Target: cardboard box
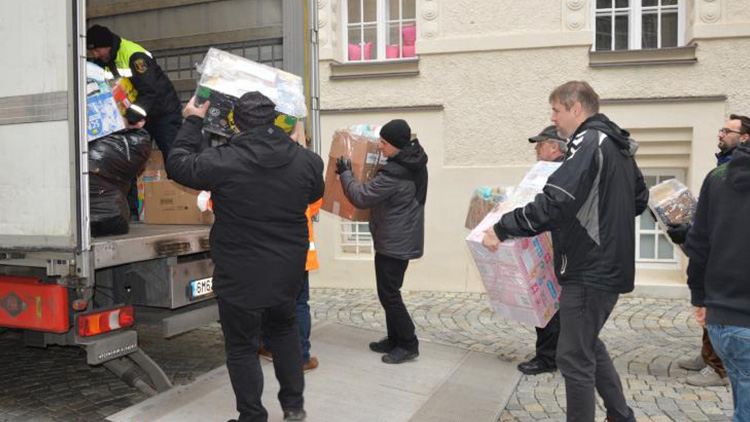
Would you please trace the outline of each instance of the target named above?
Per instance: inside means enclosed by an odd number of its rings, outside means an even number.
[[[496,207],[498,203],[506,200],[513,190],[513,187],[499,187],[481,186],[476,189],[472,195],[469,206],[465,223],[465,227],[471,230],[475,228],[486,216],[490,212]]]
[[[538,162],[505,200],[499,202],[495,208],[473,229],[466,240],[483,282],[492,308],[501,316],[543,328],[558,310],[560,289],[554,272],[553,251],[551,237],[548,232],[531,238],[509,239],[501,243],[499,250],[493,253],[481,246],[485,231],[496,224],[504,214],[533,201],[536,195],[541,192],[547,178],[559,167],[559,163]]]
[[[150,224],[213,224],[213,212],[201,212],[197,205],[197,197],[200,192],[182,186],[171,180],[154,180],[143,182],[143,196],[141,221]]]
[[[322,209],[333,214],[351,221],[369,221],[370,209],[358,209],[351,203],[345,195],[339,177],[336,173],[336,160],[341,156],[351,159],[353,175],[356,181],[363,183],[372,180],[380,167],[385,164],[385,157],[382,157],[378,150],[378,137],[372,134],[377,133],[374,129],[361,132],[355,129],[339,130],[335,132],[329,154],[329,158],[325,180],[326,187],[323,202]]]

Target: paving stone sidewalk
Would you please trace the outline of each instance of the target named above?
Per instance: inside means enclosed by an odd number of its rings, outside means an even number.
[[[639,422],[730,421],[732,412],[731,392],[728,387],[697,388],[684,383],[688,372],[676,366],[676,359],[700,353],[701,330],[693,318],[689,304],[683,300],[633,298],[623,296],[604,328],[602,337],[621,377],[628,400]],[[497,317],[490,309],[484,295],[467,293],[404,293],[404,299],[417,327],[418,335],[423,338],[498,355],[500,359],[516,362],[524,361],[534,351],[535,333],[532,327]],[[499,421],[503,422],[564,421],[565,392],[563,378],[557,373],[523,377]],[[373,291],[361,290],[317,289],[311,292],[311,304],[314,320],[327,320],[355,326],[384,330],[384,314]],[[604,420],[604,414],[600,403],[597,419]]]
[[[732,412],[731,393],[727,387],[695,388],[683,383],[687,372],[678,368],[674,360],[699,352],[701,331],[692,319],[690,307],[684,300],[625,298],[620,300],[603,332],[603,338],[622,378],[630,404],[636,412],[639,422],[728,421]],[[75,348],[53,347],[43,350],[23,347],[23,339],[18,331],[0,331],[0,422],[98,422],[108,415],[146,399],[142,393],[128,386],[101,367],[93,368],[86,365],[84,351]],[[490,310],[485,297],[479,294],[455,293],[408,292],[403,295],[421,338],[497,355],[501,359],[518,363],[533,352],[535,337],[532,327],[499,318]],[[219,325],[214,324],[169,340],[162,339],[159,325],[140,324],[139,329],[140,346],[162,367],[175,384],[184,384],[224,363],[223,339]],[[311,289],[313,323],[327,321],[384,331],[384,314],[373,290]],[[564,421],[565,392],[562,377],[557,373],[523,378],[501,417],[500,422]],[[322,365],[326,364],[325,356],[319,356]]]

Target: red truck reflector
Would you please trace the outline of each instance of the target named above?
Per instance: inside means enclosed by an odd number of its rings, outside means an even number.
[[[44,332],[65,333],[70,329],[68,302],[68,293],[65,287],[54,284],[44,284],[40,279],[28,277],[0,276],[0,326],[27,329]]]
[[[134,325],[134,311],[132,305],[116,308],[89,314],[78,315],[77,319],[78,335],[84,337],[94,336]]]

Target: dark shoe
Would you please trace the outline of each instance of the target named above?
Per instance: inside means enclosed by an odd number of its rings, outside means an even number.
[[[306,418],[306,413],[304,409],[298,409],[296,410],[284,410],[284,421],[304,421]]]
[[[371,342],[369,345],[370,350],[377,353],[389,353],[396,348],[395,343],[387,337],[384,338],[377,342]]]
[[[519,371],[526,375],[535,375],[548,372],[553,372],[557,370],[556,365],[552,364],[553,365],[547,364],[540,360],[535,357],[529,361],[520,363],[517,367]]]
[[[303,373],[306,373],[311,371],[315,369],[319,366],[319,362],[317,358],[315,357],[311,357],[309,361],[303,365]]]
[[[398,364],[413,360],[419,356],[419,351],[411,351],[404,349],[400,347],[396,347],[389,353],[381,357],[382,363],[393,364]]]
[[[236,419],[231,419],[226,422],[238,422],[238,420]]]

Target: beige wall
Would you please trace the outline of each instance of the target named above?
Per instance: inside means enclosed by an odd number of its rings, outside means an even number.
[[[331,18],[339,1],[326,0],[320,8],[328,20],[321,73],[322,135],[325,155],[334,129],[356,123],[383,123],[398,116],[409,120],[430,156],[430,183],[427,209],[425,257],[410,266],[407,288],[458,291],[483,291],[464,241],[466,234],[463,224],[470,194],[477,185],[514,185],[534,160],[533,150],[525,139],[549,123],[548,93],[557,85],[571,79],[587,79],[605,101],[603,111],[622,126],[644,134],[642,154],[638,158],[644,168],[683,168],[690,188],[697,191],[705,174],[713,167],[717,132],[728,112],[750,113],[750,62],[742,57],[750,48],[750,31],[736,29],[738,20],[750,29],[750,1],[690,0],[689,16],[695,26],[689,31],[703,36],[695,39],[697,63],[685,64],[593,68],[588,65],[591,38],[588,0],[485,1],[481,0],[418,0],[419,23],[419,76],[331,80],[330,64],[341,44]],[[337,253],[337,219],[325,213],[316,229],[323,268],[313,279],[321,286],[371,287],[375,284],[372,263],[348,259]],[[382,107],[415,107],[440,104],[441,111],[422,111],[331,113],[324,110]],[[637,282],[644,283],[683,279],[682,271],[661,272],[640,270]],[[708,17],[713,6],[720,6],[718,19]],[[616,99],[636,99],[625,103]]]

